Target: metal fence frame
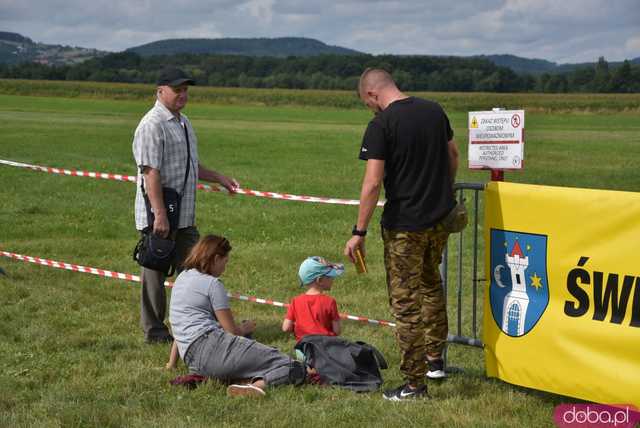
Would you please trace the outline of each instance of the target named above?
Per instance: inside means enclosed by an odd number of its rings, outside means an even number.
[[[479,283],[484,282],[485,278],[479,278],[478,267],[479,252],[478,241],[479,217],[479,204],[480,192],[485,190],[485,183],[455,183],[454,188],[459,203],[465,203],[466,192],[473,192],[471,204],[466,204],[469,212],[469,223],[466,229],[471,228],[473,243],[472,252],[471,279],[472,295],[471,302],[472,320],[471,331],[469,335],[463,334],[462,319],[463,303],[462,299],[463,283],[463,245],[464,231],[457,234],[458,244],[456,262],[457,267],[457,286],[455,290],[457,301],[455,321],[455,328],[451,328],[451,321],[449,330],[456,334],[449,333],[447,342],[481,348],[485,347],[483,343],[478,337],[478,291]],[[449,284],[448,276],[449,260],[449,247],[448,242],[444,251],[440,270],[443,281],[444,294],[448,310]],[[455,235],[451,235],[450,239],[454,239]],[[446,363],[446,348],[444,358]]]

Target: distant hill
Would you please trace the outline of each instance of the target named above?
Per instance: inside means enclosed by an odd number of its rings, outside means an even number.
[[[101,51],[94,49],[57,45],[51,45],[35,42],[28,38],[16,33],[8,32],[0,32],[0,64],[14,64],[24,62],[33,62],[51,65],[67,65],[79,63],[88,59],[106,55],[108,52]]]
[[[480,55],[475,57],[488,60],[497,65],[509,68],[518,73],[525,73],[538,74],[546,72],[553,72],[558,66],[555,62],[551,62],[543,59],[532,59],[515,56],[515,55],[504,54],[502,55]]]
[[[241,55],[252,56],[287,57],[291,56],[306,57],[324,54],[349,56],[366,54],[362,52],[337,46],[328,45],[316,39],[300,37],[283,37],[281,38],[230,38],[208,39],[166,39],[130,48],[125,51],[145,57],[157,55],[191,54]],[[0,64],[14,64],[26,62],[32,62],[49,65],[74,65],[90,59],[103,57],[110,53],[95,49],[38,43],[29,38],[17,33],[0,31]],[[560,64],[542,59],[525,58],[508,54],[501,55],[479,55],[471,57],[486,60],[498,66],[508,68],[519,74],[566,73],[578,68],[593,67],[595,62],[572,64]],[[620,66],[623,62],[608,62],[611,69]],[[640,65],[640,57],[629,60],[632,65]]]
[[[32,45],[33,41],[32,40],[17,33],[7,32],[0,31],[0,40],[9,42],[20,43],[31,43]]]
[[[285,37],[281,38],[230,38],[208,39],[172,39],[162,40],[126,49],[130,52],[134,52],[142,56],[167,55],[184,53],[197,54],[238,55],[283,57],[292,56],[311,56],[324,54],[345,55],[358,55],[363,53],[358,51],[337,46],[332,46],[311,38],[293,37]]]
[[[593,67],[596,62],[578,63],[570,63],[560,64],[541,59],[530,59],[507,54],[501,55],[479,55],[474,57],[488,60],[499,66],[507,67],[517,73],[539,74],[546,73],[562,73],[569,72],[578,68]],[[621,61],[617,62],[609,62],[609,66],[614,68],[619,66],[623,63]],[[628,61],[632,64],[640,64],[640,56]]]

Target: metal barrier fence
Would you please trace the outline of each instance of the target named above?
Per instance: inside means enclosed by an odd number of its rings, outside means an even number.
[[[451,285],[449,280],[450,254],[449,249],[452,239],[456,239],[457,246],[454,263],[456,273],[455,277],[457,285],[455,289],[455,325],[452,321],[451,314],[449,312],[449,330],[448,343],[453,343],[483,348],[484,344],[478,337],[478,287],[485,279],[479,277],[478,261],[479,257],[478,235],[479,227],[480,192],[485,190],[485,183],[456,183],[454,187],[457,199],[461,203],[465,202],[468,193],[472,193],[472,201],[466,201],[469,214],[469,224],[462,232],[451,236],[443,255],[443,259],[440,269],[443,280],[443,286],[448,312],[452,308],[449,302]],[[468,311],[469,307],[463,305],[463,293],[465,284],[471,284],[471,320],[470,331],[465,335],[463,327],[463,310]],[[473,241],[471,252],[471,276],[470,281],[466,282],[464,273],[468,271],[468,264],[465,264],[464,249],[464,239],[471,234]],[[446,349],[444,358],[446,362]]]

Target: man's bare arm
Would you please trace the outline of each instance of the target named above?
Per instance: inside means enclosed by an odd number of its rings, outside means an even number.
[[[459,165],[459,151],[456,144],[453,139],[448,142],[449,162],[451,177],[453,183],[455,183],[456,176]]]
[[[151,205],[155,218],[153,226],[153,231],[155,234],[165,238],[169,235],[169,223],[163,198],[161,177],[159,170],[149,167],[143,167],[143,173],[145,185],[145,189]]]

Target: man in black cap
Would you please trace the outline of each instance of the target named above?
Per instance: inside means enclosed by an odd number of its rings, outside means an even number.
[[[218,183],[224,187],[232,194],[239,185],[235,180],[202,166],[198,161],[197,138],[189,120],[181,111],[187,103],[189,86],[196,83],[178,68],[167,68],[161,71],[157,83],[157,101],[141,120],[135,132],[133,143],[133,152],[138,171],[135,211],[136,230],[141,231],[147,230],[165,238],[170,236],[177,243],[173,265],[179,273],[184,260],[199,237],[195,224],[195,192],[198,179]],[[164,283],[165,273],[142,267],[141,277],[142,288],[141,301],[141,325],[148,343],[169,342],[172,338],[164,322],[166,307]],[[163,194],[163,188],[175,189],[180,196],[179,211],[174,229],[170,228],[169,216]],[[148,207],[153,214],[153,222],[148,217]]]

